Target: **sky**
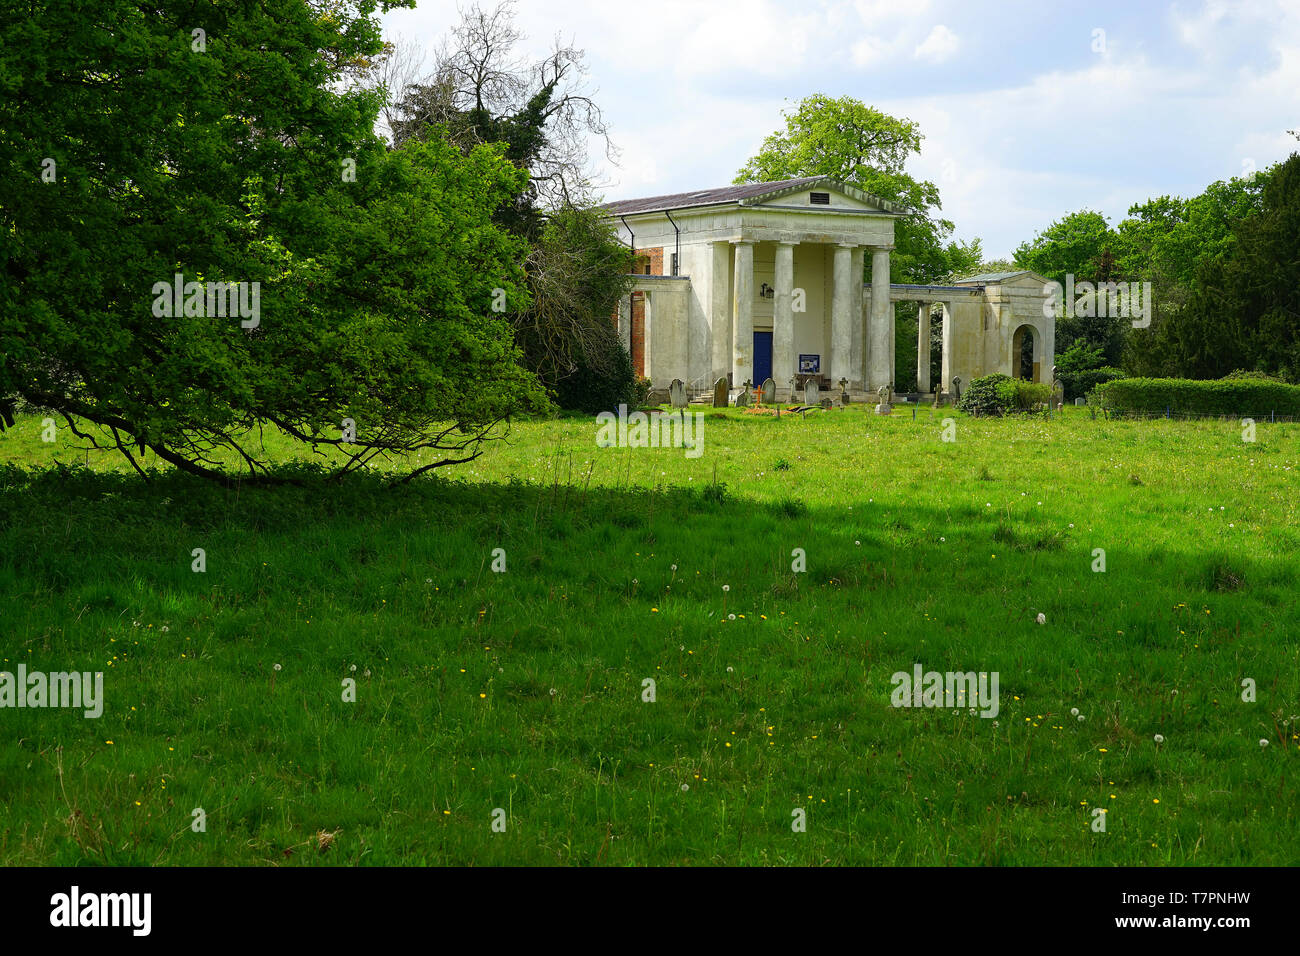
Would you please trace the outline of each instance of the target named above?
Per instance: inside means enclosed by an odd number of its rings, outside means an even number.
[[[526,36],[520,52],[541,57],[558,37],[586,51],[590,87],[605,115],[618,156],[613,164],[593,145],[592,160],[606,201],[725,186],[769,134],[785,127],[780,113],[811,93],[854,97],[879,110],[917,122],[925,139],[906,171],[939,186],[942,217],[954,222],[956,239],[981,238],[986,259],[1003,257],[1068,212],[1094,208],[1116,224],[1132,205],[1160,195],[1196,196],[1210,183],[1262,169],[1300,148],[1287,130],[1300,128],[1300,0],[1127,0],[974,2],[970,0],[663,0],[643,5],[604,0],[516,0],[516,25]],[[461,16],[453,0],[425,0],[414,10],[393,10],[383,17],[386,37],[415,43],[431,51]]]

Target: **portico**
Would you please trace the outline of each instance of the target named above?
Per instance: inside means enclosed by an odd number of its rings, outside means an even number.
[[[677,378],[693,396],[710,393],[721,378],[733,394],[772,378],[778,401],[788,401],[809,379],[838,394],[842,381],[851,397],[861,400],[884,386],[896,390],[894,302],[916,301],[921,308],[917,347],[920,390],[950,386],[951,378],[1009,366],[1013,344],[986,346],[985,285],[905,286],[889,284],[895,220],[906,214],[904,209],[826,176],[771,182],[609,203],[603,209],[638,256],[632,295],[620,306],[616,321],[636,371],[661,389]],[[943,307],[943,382],[930,383],[929,339],[930,311],[936,303]],[[1036,346],[1050,338],[1041,332],[1032,339]],[[1029,292],[1033,277],[1015,292]]]
[[[792,387],[814,377],[828,387],[844,379],[855,394],[889,383],[889,360],[883,356],[869,369],[867,360],[873,342],[887,343],[888,331],[875,328],[874,322],[893,323],[887,291],[869,298],[862,283],[867,255],[887,283],[894,222],[904,212],[892,204],[824,176],[608,204],[605,209],[641,258],[638,271],[665,277],[690,276],[685,316],[669,330],[653,304],[662,286],[638,275],[635,296],[620,312],[620,331],[626,343],[649,341],[642,362],[633,348],[634,364],[659,387],[677,377],[697,394],[725,377],[734,389],[772,377],[781,400],[791,396]]]

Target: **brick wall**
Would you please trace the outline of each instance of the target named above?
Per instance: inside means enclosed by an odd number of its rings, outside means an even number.
[[[643,377],[645,373],[645,310],[644,295],[638,292],[632,294],[630,344],[631,358],[635,374],[639,377]],[[664,251],[662,247],[637,250],[633,270],[636,275],[664,275]],[[616,311],[612,317],[612,322],[617,328],[618,316]]]
[[[632,295],[630,345],[631,357],[635,375],[639,378],[645,375],[645,312],[644,293],[637,292]]]
[[[636,255],[636,264],[633,270],[638,274],[647,275],[664,275],[663,255],[664,251],[662,247],[637,250]]]

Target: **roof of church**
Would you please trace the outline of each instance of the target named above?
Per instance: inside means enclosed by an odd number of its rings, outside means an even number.
[[[1004,272],[988,273],[962,278],[954,281],[961,283],[994,283],[1003,281],[1007,279],[1023,275],[1029,274],[1032,270],[1017,270]]]
[[[851,186],[827,176],[813,176],[768,182],[736,184],[725,187],[611,202],[599,207],[610,215],[622,215],[732,203],[822,184],[836,188],[848,194],[879,205],[886,212],[901,215],[907,212],[897,205],[865,193]]]

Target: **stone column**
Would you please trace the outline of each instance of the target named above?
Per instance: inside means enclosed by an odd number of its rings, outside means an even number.
[[[869,328],[870,370],[868,390],[873,391],[884,385],[892,385],[895,365],[893,346],[893,308],[890,300],[889,257],[892,246],[877,246],[871,248],[872,258],[872,283]]]
[[[773,330],[772,375],[778,395],[785,395],[790,378],[795,375],[796,361],[794,346],[793,283],[793,255],[795,242],[782,240],[776,245],[775,257]]]
[[[931,308],[930,303],[922,303],[919,308],[918,319],[917,368],[918,390],[923,394],[930,392],[930,316]]]
[[[1055,350],[1055,318],[1045,318],[1043,323],[1042,350],[1042,364],[1045,369],[1045,379],[1049,385],[1052,381],[1052,367],[1056,365]]]
[[[833,292],[831,316],[831,333],[829,373],[832,383],[837,384],[840,378],[848,378],[852,382],[855,377],[851,366],[852,352],[852,309],[853,301],[852,278],[852,254],[854,246],[850,243],[839,243],[834,250],[833,265]]]
[[[630,295],[620,298],[618,306],[618,331],[622,345],[631,355],[631,300]]]
[[[651,292],[645,290],[643,294],[643,343],[644,375],[657,385],[652,367],[652,337],[653,325],[652,321],[653,299]],[[662,383],[665,387],[667,383]]]
[[[734,261],[733,300],[732,388],[739,388],[753,377],[753,302],[754,296],[753,273],[753,239],[732,240],[735,247]]]
[[[864,315],[863,304],[865,247],[858,246],[853,249],[851,259],[852,287],[851,325],[852,333],[851,357],[850,366],[852,370],[848,376],[850,389],[862,389],[865,380],[863,376],[864,360]]]
[[[941,379],[937,391],[951,390],[952,386],[951,381],[954,374],[953,365],[954,319],[956,308],[952,301],[943,303],[941,358]]]
[[[728,376],[732,368],[732,337],[731,326],[732,298],[731,291],[732,251],[728,242],[716,242],[711,244],[711,286],[709,308],[710,335],[712,344],[710,356],[711,374],[708,384],[711,388],[716,378]]]

